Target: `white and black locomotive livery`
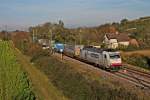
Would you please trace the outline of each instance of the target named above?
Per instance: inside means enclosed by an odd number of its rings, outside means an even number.
[[[109,69],[114,70],[120,69],[122,65],[121,57],[119,52],[110,50],[111,49],[104,49],[106,50],[102,49],[94,48],[90,47],[86,47],[82,49],[80,53],[80,58],[89,62],[92,63],[96,64],[96,65],[105,69]]]

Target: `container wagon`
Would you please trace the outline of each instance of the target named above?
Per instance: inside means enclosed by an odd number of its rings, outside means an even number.
[[[62,43],[55,43],[54,46],[54,51],[60,53],[62,53],[64,50],[64,44]]]
[[[79,57],[80,55],[80,53],[81,49],[85,46],[81,45],[67,45],[67,43],[64,47],[64,54],[68,55],[66,56],[75,57]]]

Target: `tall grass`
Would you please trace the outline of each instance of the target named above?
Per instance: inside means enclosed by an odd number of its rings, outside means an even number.
[[[1,42],[0,43],[0,100],[33,100],[36,98],[31,90],[30,84],[27,78],[27,74],[22,71],[21,66],[17,60],[16,61],[16,56],[14,54],[13,48],[11,47],[11,43],[7,41],[8,42],[3,41]]]

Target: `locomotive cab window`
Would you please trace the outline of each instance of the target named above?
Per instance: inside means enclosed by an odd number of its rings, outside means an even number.
[[[104,57],[106,60],[107,57],[105,53]]]
[[[116,54],[114,55],[110,54],[110,58],[112,59],[116,59],[120,58],[120,55]]]
[[[48,47],[46,45],[42,45],[42,47]]]

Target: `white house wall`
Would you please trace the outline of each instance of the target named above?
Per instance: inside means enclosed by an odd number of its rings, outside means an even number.
[[[128,46],[129,45],[129,41],[118,42],[117,39],[111,39],[109,40],[105,34],[103,43],[105,43],[106,44],[108,48],[114,48],[112,49],[118,48],[119,44],[121,45]]]
[[[110,39],[109,42],[108,48],[114,48],[114,49],[118,47],[118,43],[116,39]]]
[[[129,42],[127,41],[125,42],[119,42],[120,45],[128,46],[129,44]]]

